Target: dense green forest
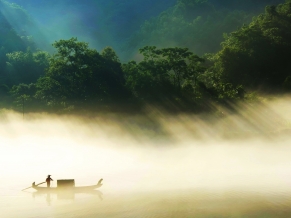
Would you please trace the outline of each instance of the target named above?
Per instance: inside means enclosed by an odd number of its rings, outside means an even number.
[[[128,49],[127,57],[132,56],[132,60],[122,61],[115,50],[111,47],[106,47],[99,52],[86,42],[80,41],[75,37],[55,41],[52,46],[53,53],[39,49],[39,39],[35,39],[31,34],[36,33],[36,29],[31,32],[25,31],[13,21],[6,19],[14,13],[18,20],[20,16],[27,26],[34,24],[30,17],[24,9],[17,5],[0,0],[0,107],[29,112],[38,111],[63,112],[75,111],[122,110],[138,110],[144,105],[149,104],[158,106],[170,111],[203,111],[211,109],[211,102],[225,105],[240,100],[253,100],[254,93],[289,93],[291,89],[291,64],[289,60],[291,53],[291,0],[275,5],[266,6],[265,11],[254,16],[259,9],[255,9],[247,11],[239,10],[230,10],[233,5],[229,4],[229,8],[211,1],[203,0],[180,0],[158,16],[146,21],[135,33],[124,41],[122,46]],[[248,8],[252,3],[245,3],[243,9]]]
[[[157,45],[161,47],[173,46],[182,47],[186,47],[199,55],[216,52],[221,48],[220,44],[223,40],[223,33],[229,33],[238,29],[245,24],[249,24],[254,16],[263,11],[264,7],[268,4],[272,4],[282,2],[277,0],[249,1],[234,0],[228,1],[219,1],[211,0],[207,1],[201,0],[178,0],[175,5],[162,12],[159,16],[153,17],[143,23],[138,31],[133,34],[124,46],[124,50],[132,49],[132,54],[139,48],[148,45]]]

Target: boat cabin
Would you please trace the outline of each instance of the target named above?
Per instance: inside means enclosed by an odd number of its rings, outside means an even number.
[[[63,180],[57,180],[57,187],[60,188],[70,188],[75,187],[75,183],[74,179],[67,179]]]

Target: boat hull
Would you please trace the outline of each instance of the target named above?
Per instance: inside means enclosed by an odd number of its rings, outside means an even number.
[[[54,187],[32,187],[36,190],[40,192],[62,192],[66,191],[75,192],[82,192],[91,191],[96,189],[102,186],[103,185],[94,185],[96,186],[79,187],[62,188]]]
[[[103,185],[102,183],[102,179],[100,179],[98,183],[95,185],[89,186],[71,187],[40,187],[34,183],[33,182],[32,188],[33,188],[39,192],[49,192],[53,193],[64,192],[69,192],[80,193],[89,192],[101,187]]]

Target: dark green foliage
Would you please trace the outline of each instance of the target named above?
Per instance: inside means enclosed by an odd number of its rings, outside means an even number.
[[[35,50],[32,38],[28,36],[19,36],[0,13],[0,22],[2,22],[0,40],[0,106],[10,105],[13,99],[15,109],[28,111],[45,110],[62,111],[67,110],[86,111],[103,107],[107,108],[128,103],[139,105],[150,103],[168,108],[191,109],[208,105],[209,101],[224,103],[244,99],[245,91],[251,88],[255,89],[263,87],[272,90],[284,90],[289,93],[291,89],[290,61],[291,51],[291,0],[277,6],[268,6],[264,13],[254,18],[250,24],[241,25],[250,19],[249,15],[243,12],[218,11],[206,0],[178,0],[176,5],[160,15],[144,24],[138,34],[131,39],[132,47],[144,45],[139,51],[139,61],[134,60],[122,64],[116,52],[110,47],[105,47],[100,53],[89,47],[88,43],[78,41],[77,38],[56,41],[53,45],[56,52],[51,56],[46,52]],[[216,53],[210,54],[205,54],[203,58],[193,53],[192,50],[201,52],[218,50],[223,32],[232,32],[224,35],[225,38],[221,45],[222,49]],[[160,46],[148,46],[153,43]]]
[[[22,51],[26,48],[25,44],[21,39],[21,38],[15,31],[0,11],[0,48],[2,48],[7,52],[15,51],[18,50]],[[1,5],[1,1],[0,3]]]
[[[285,80],[283,84],[283,88],[285,91],[290,92],[291,90],[291,76],[288,76]]]
[[[131,37],[126,46],[134,49],[147,45],[157,45],[161,47],[177,46],[178,47],[186,47],[197,54],[201,55],[207,52],[217,52],[220,48],[220,43],[223,39],[223,33],[233,31],[239,28],[245,23],[249,23],[251,20],[251,15],[241,11],[231,11],[217,10],[206,0],[179,0],[174,7],[169,8],[168,10],[163,12],[157,17],[155,17],[145,22],[137,33]]]
[[[3,84],[1,84],[0,87],[0,96],[2,97],[7,95],[9,91],[9,87],[7,85]]]
[[[28,84],[36,81],[40,76],[44,75],[44,71],[49,65],[48,63],[49,55],[48,53],[40,51],[34,53],[33,54],[29,48],[26,52],[19,51],[6,54],[7,58],[6,67],[7,76],[7,80],[8,80],[6,84],[12,85],[21,83],[25,83]]]
[[[48,66],[48,61],[49,57],[48,53],[40,51],[34,53],[33,54],[29,48],[26,52],[19,51],[5,54],[5,50],[2,48],[0,51],[1,60],[0,65],[1,65],[0,76],[0,85],[4,85],[6,87],[10,88],[21,83],[28,84],[36,82],[39,77],[43,75],[45,70]],[[6,97],[8,97],[8,92],[6,92]]]
[[[215,7],[219,9],[223,8],[227,8],[231,10],[237,10],[254,11],[258,11],[258,10],[262,12],[263,7],[264,7],[267,5],[276,5],[281,3],[285,1],[283,0],[255,0],[257,1],[251,0],[209,0]]]
[[[27,84],[35,82],[40,76],[44,74],[44,70],[48,67],[48,60],[49,56],[47,52],[36,51],[35,44],[31,36],[27,36],[25,29],[27,29],[31,22],[28,15],[24,9],[15,4],[9,3],[6,1],[0,0],[0,84],[3,84],[10,88],[14,85],[17,85],[21,83]]]
[[[12,4],[2,0],[0,0],[0,48],[4,47],[6,52],[19,51],[25,51],[28,46],[32,47],[34,45],[26,34],[24,30],[30,22],[29,16],[27,14],[21,7],[16,4]]]
[[[182,47],[186,47],[195,53],[201,55],[205,53],[216,52],[220,50],[221,48],[220,44],[223,39],[223,34],[237,30],[244,24],[248,24],[252,21],[252,17],[262,12],[264,8],[267,4],[273,4],[282,3],[283,0],[260,0],[255,1],[249,0],[245,1],[239,0],[222,1],[218,0],[177,0],[176,4],[168,9],[160,13],[159,16],[151,17],[143,23],[138,31],[130,37],[125,47],[127,52],[130,48],[133,54],[137,49],[146,45],[155,45],[161,47],[169,47],[173,46]]]
[[[0,74],[3,74],[3,70],[5,67],[7,59],[6,56],[6,52],[4,47],[1,47],[0,50],[0,69],[2,69],[0,72]]]
[[[35,84],[28,84],[30,85],[24,84],[23,83],[18,85],[13,86],[10,92],[10,93],[14,100],[13,103],[15,109],[20,111],[24,110],[24,106],[26,111],[35,111],[38,107],[39,109],[39,105],[38,103],[34,97],[35,91],[36,93],[36,88]]]
[[[37,90],[35,96],[47,105],[56,106],[72,106],[80,108],[84,107],[88,105],[101,104],[112,101],[123,100],[127,97],[128,93],[124,87],[125,82],[121,68],[121,64],[118,62],[118,58],[114,51],[110,48],[106,48],[101,55],[95,50],[89,48],[87,43],[82,42],[78,42],[76,38],[70,38],[72,39],[58,41],[53,44],[57,51],[57,53],[50,59],[50,63],[46,75],[38,80],[36,84]]]
[[[148,100],[155,100],[162,101],[167,99],[169,100],[183,96],[182,92],[187,93],[187,96],[196,97],[195,95],[196,81],[199,74],[203,73],[205,69],[201,65],[205,60],[190,52],[187,48],[172,48],[158,49],[154,46],[147,46],[139,50],[145,59],[139,63],[132,61],[122,66],[126,76],[127,86],[137,98]]]
[[[221,74],[224,80],[237,85],[242,84],[247,87],[255,88],[262,85],[269,88],[277,88],[281,87],[286,77],[290,75],[291,62],[289,60],[291,53],[291,2],[275,6],[270,6],[266,7],[266,12],[255,18],[251,24],[243,26],[242,28],[228,35],[222,44],[223,48],[216,56],[215,69],[218,74]]]
[[[123,65],[123,70],[126,76],[126,84],[129,90],[131,90],[134,96],[140,99],[146,100],[153,99],[157,100],[163,98],[165,94],[171,95],[172,90],[173,86],[169,82],[169,75],[167,74],[167,70],[166,61],[160,58],[157,52],[157,48],[148,46],[140,49],[140,53],[144,56],[144,60],[139,63],[134,62],[136,61],[131,61],[128,63]]]

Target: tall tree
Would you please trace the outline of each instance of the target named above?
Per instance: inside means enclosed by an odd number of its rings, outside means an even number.
[[[126,74],[127,84],[129,87],[137,97],[145,99],[154,99],[159,100],[167,98],[172,98],[181,95],[181,90],[184,84],[191,84],[191,87],[195,88],[195,81],[200,73],[203,73],[205,69],[201,64],[204,60],[191,52],[186,48],[170,48],[158,49],[154,46],[144,46],[146,47],[139,49],[144,58],[141,62],[137,63],[132,61],[124,65],[123,68]]]
[[[264,13],[255,18],[251,24],[243,26],[242,28],[226,36],[225,40],[222,44],[222,50],[217,53],[216,56],[215,69],[217,73],[222,75],[225,80],[234,84],[242,84],[248,87],[254,88],[260,86],[280,88],[287,77],[290,76],[290,71],[291,65],[289,59],[291,55],[291,18],[291,2],[290,1],[276,6],[268,6]]]
[[[88,43],[80,42],[75,37],[68,40],[61,40],[54,43],[53,46],[57,49],[57,53],[50,58],[50,64],[45,76],[39,79],[36,84],[37,88],[36,97],[45,101],[49,105],[72,105],[78,107],[109,101],[114,101],[121,98],[125,98],[127,92],[124,86],[124,80],[121,69],[120,63],[116,62],[119,57],[112,55],[116,52],[107,49],[103,53],[104,57],[98,53],[95,49],[90,49]]]

